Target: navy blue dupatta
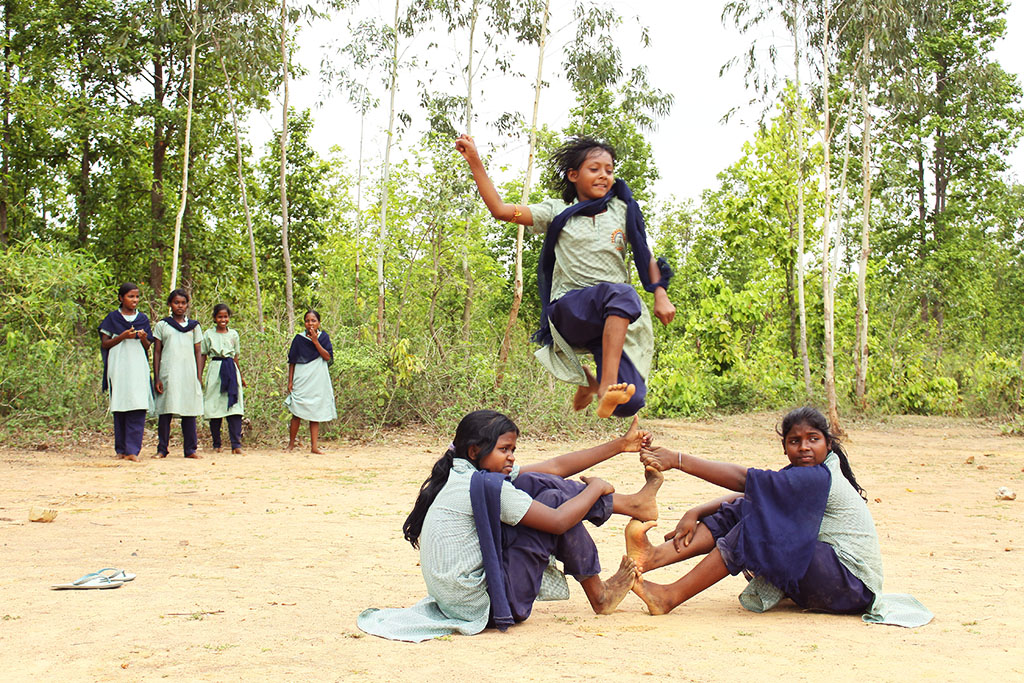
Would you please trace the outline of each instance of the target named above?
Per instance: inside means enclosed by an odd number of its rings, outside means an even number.
[[[796,591],[799,580],[806,574],[812,559],[831,484],[831,473],[825,464],[809,467],[795,467],[791,465],[779,471],[748,469],[743,499],[739,499],[741,520],[730,534],[739,533],[733,560],[737,565],[763,577],[782,590],[788,593]]]
[[[503,483],[508,477],[499,473],[479,470],[472,475],[470,482],[470,500],[481,549],[485,574],[487,581],[487,589],[491,604],[491,617],[495,626],[503,632],[514,623],[506,587],[506,579],[504,566],[500,512],[500,496]]]
[[[540,328],[532,336],[533,341],[542,345],[549,345],[553,342],[549,322],[552,276],[555,260],[555,246],[562,230],[570,218],[576,215],[593,216],[605,211],[612,198],[618,198],[626,204],[626,236],[631,246],[635,266],[644,289],[653,293],[659,286],[667,289],[674,272],[663,257],[657,260],[661,276],[660,281],[652,282],[650,278],[649,265],[651,258],[642,211],[624,180],[618,177],[605,197],[578,202],[569,206],[554,218],[547,230],[538,264],[538,288],[542,307]]]
[[[149,339],[152,341],[153,335],[148,317],[144,313],[137,311],[135,319],[129,323],[119,309],[109,313],[101,322],[97,329],[101,339],[103,334],[109,333],[112,339],[127,330],[133,328],[144,331]],[[101,343],[101,355],[103,363],[102,390],[106,392],[109,388],[108,375],[108,365],[109,349],[103,348]],[[144,349],[148,358],[148,350]]]
[[[172,316],[168,316],[161,320],[183,334],[191,331],[199,324],[197,320],[188,318],[184,324],[178,323]]]
[[[290,364],[303,364],[311,362],[321,357],[318,350],[309,337],[304,334],[296,334],[292,341],[288,354],[288,358],[287,362]],[[327,333],[320,330],[318,338],[320,344],[329,354],[331,359],[328,363],[333,362],[333,346]]]

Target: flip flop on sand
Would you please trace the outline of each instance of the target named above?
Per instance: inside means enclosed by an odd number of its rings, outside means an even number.
[[[101,575],[113,582],[129,582],[135,579],[136,575],[132,573],[128,573],[121,569],[113,568],[103,568],[94,573],[100,575]]]
[[[55,590],[75,590],[120,588],[124,583],[124,581],[113,581],[108,577],[96,572],[92,572],[83,576],[71,583],[52,585],[51,588]]]

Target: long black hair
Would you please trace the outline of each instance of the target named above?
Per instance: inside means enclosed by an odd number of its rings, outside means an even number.
[[[403,536],[415,548],[419,548],[419,539],[426,513],[447,481],[454,459],[459,458],[465,459],[478,468],[478,463],[469,458],[470,446],[475,446],[478,458],[491,452],[502,435],[509,432],[519,435],[519,429],[511,419],[499,412],[487,410],[480,410],[469,413],[461,420],[457,428],[454,440],[443,456],[436,461],[429,476],[422,485],[412,511],[403,524]]]
[[[560,194],[565,203],[570,204],[577,199],[577,191],[575,186],[568,178],[568,171],[573,170],[578,170],[588,158],[596,152],[602,151],[607,152],[615,163],[617,154],[612,146],[602,141],[584,136],[576,136],[568,140],[553,153],[549,161],[551,169],[551,183]]]
[[[782,420],[781,428],[777,429],[777,433],[784,439],[791,429],[798,425],[805,425],[821,432],[829,445],[830,451],[836,454],[839,460],[841,472],[862,498],[866,500],[865,490],[858,483],[852,471],[848,457],[840,442],[830,430],[830,426],[824,415],[814,407],[807,406],[791,410]]]

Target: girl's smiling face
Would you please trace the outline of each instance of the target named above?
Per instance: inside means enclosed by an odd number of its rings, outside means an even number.
[[[176,319],[184,319],[188,309],[189,301],[184,296],[178,295],[171,300],[170,305],[172,316]]]
[[[214,316],[214,320],[217,330],[223,332],[228,329],[230,314],[225,310],[221,310]]]
[[[800,423],[793,426],[783,438],[784,450],[791,464],[798,467],[819,465],[825,460],[831,447],[824,434],[817,429],[804,423]]]
[[[608,152],[597,147],[589,154],[579,168],[569,170],[567,174],[568,180],[575,185],[579,201],[602,198],[614,185],[614,161]]]
[[[139,289],[132,289],[119,298],[123,309],[123,310],[132,311],[136,310],[141,297]]]
[[[479,469],[497,473],[507,474],[511,473],[515,460],[514,454],[516,449],[517,437],[516,432],[506,432],[500,436],[491,452],[484,455],[477,455],[475,459]]]

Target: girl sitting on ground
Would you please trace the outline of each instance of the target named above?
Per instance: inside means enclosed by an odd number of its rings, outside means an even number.
[[[741,604],[750,611],[765,612],[786,596],[803,609],[842,614],[866,613],[864,620],[915,627],[929,622],[933,615],[911,596],[881,595],[882,563],[876,531],[861,488],[853,473],[846,455],[821,412],[807,406],[786,414],[779,432],[789,465],[778,471],[760,470],[731,463],[709,461],[666,448],[646,449],[640,454],[643,465],[663,471],[674,468],[736,492],[688,510],[662,545],[652,546],[645,534],[652,525],[631,520],[626,529],[627,552],[637,566],[638,578],[632,590],[645,602],[651,614],[664,614],[729,575],[742,572],[754,578],[740,597]],[[695,567],[671,585],[660,585],[643,579],[640,573],[700,555],[705,556]]]
[[[514,460],[519,430],[508,417],[493,411],[476,411],[461,419],[453,443],[435,465],[403,527],[404,537],[420,551],[420,565],[429,596],[412,608],[364,611],[359,617],[358,626],[368,633],[392,639],[418,641],[453,633],[476,634],[489,625],[503,630],[528,618],[543,586],[551,581],[568,595],[563,576],[548,567],[552,556],[564,564],[565,573],[578,579],[595,613],[610,614],[632,587],[635,576],[633,561],[624,556],[616,573],[602,581],[597,549],[582,520],[601,525],[615,512],[647,521],[657,519],[656,493],[663,479],[659,470],[647,469],[645,485],[636,494],[615,494],[613,486],[598,478],[582,477],[582,483],[566,479],[624,451],[638,452],[650,435],[639,430],[636,418],[626,435],[604,444],[521,467]]]

